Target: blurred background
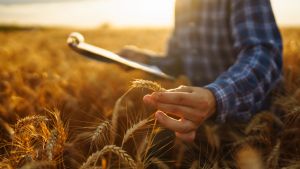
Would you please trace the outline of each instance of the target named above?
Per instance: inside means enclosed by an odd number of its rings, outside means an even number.
[[[183,75],[172,81],[161,79],[141,71],[126,68],[120,65],[94,61],[86,59],[70,49],[66,43],[67,38],[71,32],[77,31],[83,34],[88,43],[116,52],[120,51],[125,45],[134,45],[142,49],[146,49],[163,54],[170,36],[174,19],[174,0],[0,0],[0,168],[64,168],[79,168],[93,153],[109,143],[110,138],[116,138],[116,145],[121,147],[135,159],[145,159],[134,153],[135,149],[144,148],[151,144],[152,132],[143,131],[155,125],[148,123],[131,136],[126,144],[121,143],[126,130],[133,131],[132,126],[144,121],[143,116],[155,111],[147,108],[143,103],[142,98],[148,91],[143,88],[134,90],[124,99],[123,95],[130,87],[133,79],[145,79],[157,82],[167,89],[190,84],[189,79]],[[217,168],[266,168],[270,169],[285,168],[300,168],[300,65],[300,0],[271,0],[284,42],[283,66],[284,82],[282,91],[274,94],[271,109],[266,112],[256,115],[249,124],[245,124],[246,130],[231,129],[234,123],[228,126],[209,124],[202,125],[200,137],[204,141],[200,148],[201,152],[201,159],[185,156],[185,151],[179,143],[170,150],[177,167],[192,165],[196,168]],[[117,113],[118,132],[112,127],[100,127],[110,120],[113,113]],[[136,141],[136,136],[141,136],[148,139],[141,143]],[[273,116],[273,112],[282,114],[282,119]],[[102,131],[106,141],[101,143]],[[155,158],[160,156],[160,151],[156,152]],[[105,160],[97,160],[102,164],[106,164]],[[116,103],[121,96],[124,100]],[[30,121],[22,127],[23,122]],[[265,166],[256,167],[261,164]],[[112,137],[115,132],[116,136]],[[119,162],[115,163],[120,166]]]
[[[23,25],[62,26],[86,28],[93,28],[98,27],[101,25],[112,25],[115,27],[171,27],[173,22],[173,9],[175,0],[0,0],[0,24],[14,24]],[[299,9],[300,4],[300,0],[271,0],[277,20],[280,26],[300,26],[300,13]]]

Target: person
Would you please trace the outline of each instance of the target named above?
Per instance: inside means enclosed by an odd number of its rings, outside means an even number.
[[[225,122],[228,120],[248,121],[253,115],[263,108],[268,99],[270,93],[278,84],[281,78],[282,60],[282,43],[281,36],[272,11],[270,0],[177,0],[175,6],[175,26],[171,37],[169,40],[167,52],[165,57],[145,57],[141,60],[140,55],[135,55],[129,54],[128,58],[145,62],[156,65],[166,72],[175,75],[184,74],[188,76],[193,86],[182,86],[175,89],[171,89],[166,92],[155,92],[149,95],[144,96],[143,100],[147,104],[151,105],[159,110],[154,114],[160,124],[175,132],[176,136],[186,141],[193,141],[196,137],[196,130],[207,118],[214,118],[220,122]],[[127,49],[120,52],[120,54],[126,56],[131,51]],[[180,120],[172,118],[173,114],[181,119]]]

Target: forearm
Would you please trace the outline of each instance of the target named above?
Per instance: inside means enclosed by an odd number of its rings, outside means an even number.
[[[240,53],[240,58],[229,70],[218,77],[216,81],[206,86],[210,90],[214,93],[217,103],[217,119],[223,122],[227,119],[238,119],[244,121],[249,120],[253,114],[257,112],[261,108],[264,101],[269,92],[277,85],[281,77],[281,50],[273,45],[270,44],[266,46],[260,45],[249,47]]]
[[[236,0],[231,2],[231,13],[230,22],[234,48],[235,52],[239,59],[230,67],[228,71],[219,76],[216,81],[206,86],[209,89],[214,93],[217,101],[217,107],[218,119],[224,122],[226,119],[249,120],[253,114],[257,112],[261,108],[264,101],[270,91],[277,85],[280,78],[281,78],[282,58],[282,43],[281,36],[275,21],[270,2],[269,0],[262,1],[260,0]]]

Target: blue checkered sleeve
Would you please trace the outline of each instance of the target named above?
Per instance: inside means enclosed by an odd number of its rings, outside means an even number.
[[[178,47],[177,41],[176,40],[174,37],[174,36],[169,39],[168,44],[167,55],[163,57],[159,56],[154,57],[150,57],[149,62],[150,65],[155,65],[159,67],[162,71],[168,74],[173,76],[177,76],[181,74],[182,72],[182,58],[179,56],[183,55],[181,50]]]
[[[234,45],[234,52],[238,55],[238,59],[236,61],[227,71],[222,74],[212,83],[211,83],[205,87],[214,93],[217,103],[217,119],[223,122],[229,119],[249,120],[251,116],[261,108],[264,100],[268,94],[275,86],[281,78],[282,60],[282,45],[280,33],[276,24],[269,0],[233,0],[230,5],[231,12],[230,23]]]

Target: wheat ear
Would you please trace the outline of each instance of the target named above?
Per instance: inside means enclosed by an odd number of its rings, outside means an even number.
[[[58,135],[58,131],[54,129],[54,130],[51,131],[51,135],[47,143],[46,147],[46,151],[48,158],[48,160],[53,160],[53,152],[52,154],[55,144],[57,143]]]
[[[47,142],[46,149],[47,156],[49,160],[52,160],[54,156],[55,157],[61,157],[61,156],[63,152],[64,145],[67,139],[67,133],[63,122],[60,117],[60,112],[56,109],[52,110],[54,111],[47,110],[49,111],[52,123],[53,124],[51,124],[53,128],[51,131],[51,133],[50,137]]]
[[[135,124],[130,128],[126,130],[126,132],[123,137],[122,144],[123,145],[129,140],[130,136],[132,136],[134,132],[135,132],[139,129],[147,124],[150,120],[149,118],[142,120]]]
[[[94,141],[98,139],[101,140],[101,138],[107,133],[103,133],[109,128],[110,124],[110,123],[109,121],[105,121],[103,122],[99,125],[98,125],[96,129],[93,133],[93,134],[91,138],[93,142]]]
[[[130,155],[128,155],[126,151],[125,151],[121,148],[117,146],[113,145],[107,145],[100,151],[98,151],[89,156],[87,160],[80,168],[81,169],[88,169],[90,165],[97,162],[100,157],[109,152],[111,152],[117,155],[121,158],[121,160],[125,162],[130,168],[135,169],[137,168],[137,166],[135,162]]]
[[[119,109],[120,111],[121,104],[123,100],[132,90],[132,89],[137,88],[146,88],[155,91],[164,91],[167,89],[162,88],[159,84],[151,81],[139,79],[135,79],[137,80],[132,81],[131,87],[116,101],[113,111],[112,116],[112,128],[110,136],[111,140],[111,144],[114,144],[115,140],[115,133],[113,132],[117,131],[118,125]]]
[[[273,122],[279,126],[283,126],[283,122],[276,116],[273,114],[269,112],[263,112],[255,116],[254,117],[250,122],[245,129],[245,133],[248,134],[257,126],[261,123],[263,122],[261,121],[269,121]]]
[[[18,120],[14,127],[15,129],[15,133],[17,133],[21,131],[22,131],[22,129],[28,125],[33,124],[38,124],[40,122],[49,120],[44,116],[38,116],[34,115],[34,116],[25,117],[25,118]]]
[[[10,163],[9,165],[9,160],[7,159],[3,159],[5,160],[0,161],[0,168],[3,169],[14,169],[13,166],[12,167]]]
[[[157,91],[165,91],[167,90],[163,88],[157,83],[152,81],[140,79],[135,79],[137,80],[132,81],[132,83],[131,87],[134,88],[146,88],[150,90]]]

